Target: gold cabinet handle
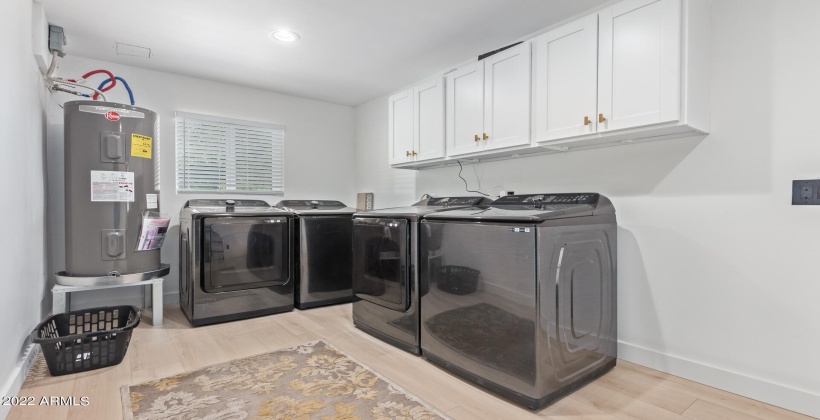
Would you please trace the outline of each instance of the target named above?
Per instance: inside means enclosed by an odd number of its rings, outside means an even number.
[[[474,137],[474,141],[476,142],[480,141],[479,135],[476,134]]]
[[[406,156],[411,156],[411,152],[410,151],[406,151]]]
[[[584,125],[586,126],[591,124],[591,121],[588,116],[585,116],[584,119]]]
[[[486,140],[490,137],[485,133],[483,133],[483,140]]]
[[[602,113],[599,113],[598,120],[599,123],[602,123],[607,120],[606,119]]]
[[[413,150],[411,154],[413,155],[411,156],[415,156],[418,154]]]

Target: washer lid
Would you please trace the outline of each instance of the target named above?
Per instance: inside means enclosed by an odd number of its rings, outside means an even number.
[[[491,200],[485,197],[473,196],[475,197],[435,197],[416,203],[411,206],[390,208],[358,212],[353,217],[380,217],[385,218],[398,217],[402,217],[414,219],[424,215],[447,210],[456,209],[489,204]]]
[[[332,200],[283,200],[276,204],[276,208],[284,209],[298,215],[351,215],[357,212],[357,209],[348,207],[343,202]]]
[[[539,222],[550,219],[572,217],[587,216],[595,214],[615,214],[614,210],[609,199],[596,193],[563,193],[561,194],[537,194],[517,195],[501,197],[487,206],[480,206],[442,212],[426,215],[425,219],[458,220]]]

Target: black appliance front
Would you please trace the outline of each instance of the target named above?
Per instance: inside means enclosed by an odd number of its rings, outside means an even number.
[[[181,310],[191,320],[193,311],[193,293],[191,289],[194,287],[194,260],[192,257],[195,252],[191,237],[191,226],[190,220],[180,219],[179,252],[178,279],[179,301]]]
[[[422,299],[421,330],[423,353],[430,360],[444,359],[451,364],[481,375],[487,381],[497,383],[521,393],[535,382],[537,306],[536,297],[536,230],[533,224],[504,225],[500,224],[455,222],[443,223],[423,221],[421,225],[420,255],[441,255],[438,268],[428,271],[422,261],[423,278],[430,284],[429,291]]]
[[[354,254],[356,258],[354,265],[354,294],[358,297],[389,309],[400,311],[408,310],[409,303],[408,248],[407,221],[400,219],[359,219],[355,224]]]
[[[424,357],[470,380],[532,409],[538,409],[579,388],[614,366],[617,351],[616,310],[616,228],[614,215],[567,218],[536,223],[518,222],[486,222],[424,220],[420,225],[420,255],[439,256],[436,267],[426,266],[427,258],[420,258],[420,283],[429,284],[429,290],[421,299],[421,340]]]
[[[297,259],[299,270],[299,278],[296,284],[296,307],[302,309],[344,302],[350,302],[352,298],[352,253],[351,249],[352,237],[352,218],[348,216],[301,216],[299,220],[299,227],[296,241],[298,245]]]
[[[192,264],[193,272],[199,274],[191,280],[199,286],[191,290],[193,303],[192,314],[189,318],[193,326],[202,325],[288,311],[293,308],[292,253],[291,245],[292,231],[291,218],[279,216],[215,216],[202,218],[194,222],[199,231],[194,245],[195,259]]]
[[[418,281],[415,270],[417,256],[416,247],[416,236],[417,223],[404,219],[382,218],[355,218],[353,225],[353,317],[355,326],[372,335],[398,347],[414,353],[419,353],[418,310]]]
[[[287,245],[288,235],[287,217],[274,218],[256,217],[222,217],[220,218],[206,218],[203,223],[204,237],[204,273],[203,289],[209,293],[225,292],[262,287],[280,286],[288,281],[288,249]]]

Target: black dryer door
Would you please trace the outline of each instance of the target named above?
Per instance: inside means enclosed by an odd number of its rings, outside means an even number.
[[[341,295],[349,296],[351,287],[352,246],[352,218],[348,216],[310,216],[299,218],[301,240],[299,245],[301,255],[300,268],[300,288],[308,293],[323,293],[347,291]]]
[[[355,218],[353,225],[353,293],[357,297],[394,310],[405,311],[409,308],[410,283],[409,279],[408,224],[407,220],[401,219],[373,218]]]
[[[202,227],[204,231],[203,258],[203,288],[207,293],[223,292],[264,287],[280,286],[289,282],[289,234],[288,219],[284,217],[214,217],[204,219]]]

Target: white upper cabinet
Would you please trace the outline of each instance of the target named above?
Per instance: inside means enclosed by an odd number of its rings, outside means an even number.
[[[450,157],[480,152],[487,150],[530,144],[530,73],[531,65],[530,42],[525,42],[468,65],[447,74],[446,102],[447,153]]]
[[[493,149],[526,144],[530,144],[530,99],[531,85],[530,81],[531,65],[530,42],[525,42],[484,59],[484,111],[482,139],[486,141],[485,149]]]
[[[502,50],[436,78],[394,95],[389,99],[390,165],[415,169],[445,165],[457,159],[495,159],[542,153],[560,153],[572,150],[707,134],[710,128],[710,84],[711,0],[623,0],[599,11],[549,30],[535,38]]]
[[[680,114],[681,68],[681,0],[626,0],[600,12],[598,95],[599,132],[622,129],[679,120]]]
[[[535,116],[534,133],[536,141],[550,140],[595,133],[597,121],[597,71],[598,15],[592,15],[548,32],[536,38],[534,45],[535,57],[533,82],[535,94],[532,112]]]
[[[414,88],[414,150],[416,154],[416,162],[445,157],[444,108],[444,80],[441,76],[420,84]]]
[[[412,89],[411,89],[389,96],[388,111],[389,164],[398,164],[412,161],[414,157],[411,152],[413,150],[414,134],[413,128],[414,112]]]
[[[441,76],[422,83],[410,89],[400,92],[389,97],[388,106],[388,114],[389,164],[395,165],[439,158],[444,158],[444,81]]]
[[[447,150],[448,155],[457,155],[475,152],[483,150],[483,143],[482,136],[484,112],[484,62],[475,62],[447,74],[446,93],[446,128]]]
[[[558,150],[567,150],[577,147],[595,147],[608,144],[703,134],[709,131],[709,2],[684,0],[625,0],[595,14],[550,31],[536,38],[534,50],[533,126],[535,142]]]

